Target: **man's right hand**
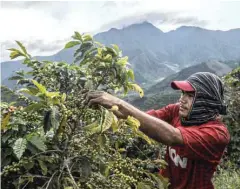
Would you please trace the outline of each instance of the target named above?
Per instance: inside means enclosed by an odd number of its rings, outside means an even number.
[[[85,102],[88,106],[101,105],[106,108],[109,109],[110,109],[114,106],[117,106],[118,108],[118,110],[112,110],[115,115],[119,118],[127,118],[128,115],[125,115],[125,113],[121,112],[121,107],[123,103],[125,103],[124,101],[106,92],[100,91],[89,91],[86,95]]]

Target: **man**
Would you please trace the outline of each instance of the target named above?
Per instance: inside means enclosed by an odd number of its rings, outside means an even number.
[[[211,73],[205,72],[200,72],[192,75],[185,81],[173,81],[171,85],[173,89],[182,90],[182,94],[178,103],[169,105],[159,110],[151,110],[146,113],[124,101],[107,93],[101,92],[89,92],[87,96],[88,105],[99,104],[109,108],[116,104],[120,109],[114,113],[119,117],[123,118],[130,115],[138,119],[141,125],[140,130],[150,137],[157,141],[167,145],[167,149],[165,159],[168,164],[167,168],[161,171],[162,175],[170,179],[170,189],[210,189],[214,188],[211,179],[222,156],[225,148],[229,142],[230,138],[228,131],[224,124],[222,123],[220,114],[226,114],[226,108],[223,103],[223,86],[219,77]]]

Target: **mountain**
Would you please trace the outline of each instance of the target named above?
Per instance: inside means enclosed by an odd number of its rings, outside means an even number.
[[[197,72],[210,72],[215,74],[219,76],[220,77],[225,75],[230,72],[232,68],[223,62],[215,61],[209,61],[207,62],[206,62],[185,68],[178,72],[167,77],[161,81],[155,84],[145,91],[145,95],[142,99],[135,95],[135,96],[128,97],[128,101],[136,106],[137,106],[143,109],[159,108],[169,103],[171,103],[176,102],[179,97],[179,92],[172,89],[171,86],[171,82],[175,80],[185,80],[191,75]],[[240,65],[240,62],[238,62],[238,65]]]
[[[122,29],[111,29],[108,31],[97,34],[93,37],[98,41],[106,45],[117,44],[122,50],[124,56],[128,56],[131,65],[136,74],[136,81],[139,83],[151,83],[156,82],[189,66],[196,65],[205,61],[215,60],[219,61],[234,60],[240,60],[240,29],[235,29],[227,31],[218,31],[208,30],[197,27],[184,26],[172,31],[165,33],[146,21],[140,24],[134,24]],[[60,61],[65,61],[71,63],[73,60],[73,49],[64,49],[54,55],[46,57],[37,57],[41,60]],[[1,62],[2,74],[1,79],[3,81],[11,75],[15,71],[22,67],[19,61]]]
[[[219,76],[223,76],[228,73],[232,70],[232,68],[225,64],[218,61],[210,61],[208,62],[203,62],[203,63],[188,67],[178,72],[167,77],[163,80],[150,87],[145,93],[147,95],[154,94],[158,93],[162,91],[167,91],[172,90],[170,86],[170,83],[174,80],[184,80],[188,78],[191,75],[197,72],[210,72],[215,74]]]

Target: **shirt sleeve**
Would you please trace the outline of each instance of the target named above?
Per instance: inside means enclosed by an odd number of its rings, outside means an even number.
[[[150,110],[146,112],[148,114],[165,121],[169,123],[172,121],[174,115],[176,115],[176,110],[178,113],[178,108],[177,104],[170,104],[158,110]]]
[[[180,151],[179,154],[180,155],[193,159],[202,159],[213,162],[215,161],[219,161],[223,154],[225,148],[229,142],[230,140],[230,136],[226,127],[222,125],[221,126],[209,125],[204,127],[199,126],[185,127],[178,127],[182,135],[184,142],[184,150]]]

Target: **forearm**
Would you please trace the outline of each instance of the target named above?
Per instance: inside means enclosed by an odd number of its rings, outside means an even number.
[[[181,138],[179,138],[179,130],[173,127],[173,126],[162,120],[149,115],[135,107],[128,103],[124,101],[120,101],[118,106],[121,113],[126,116],[129,115],[134,117],[140,121],[140,130],[150,137],[157,141],[167,145],[180,144],[182,144]]]

